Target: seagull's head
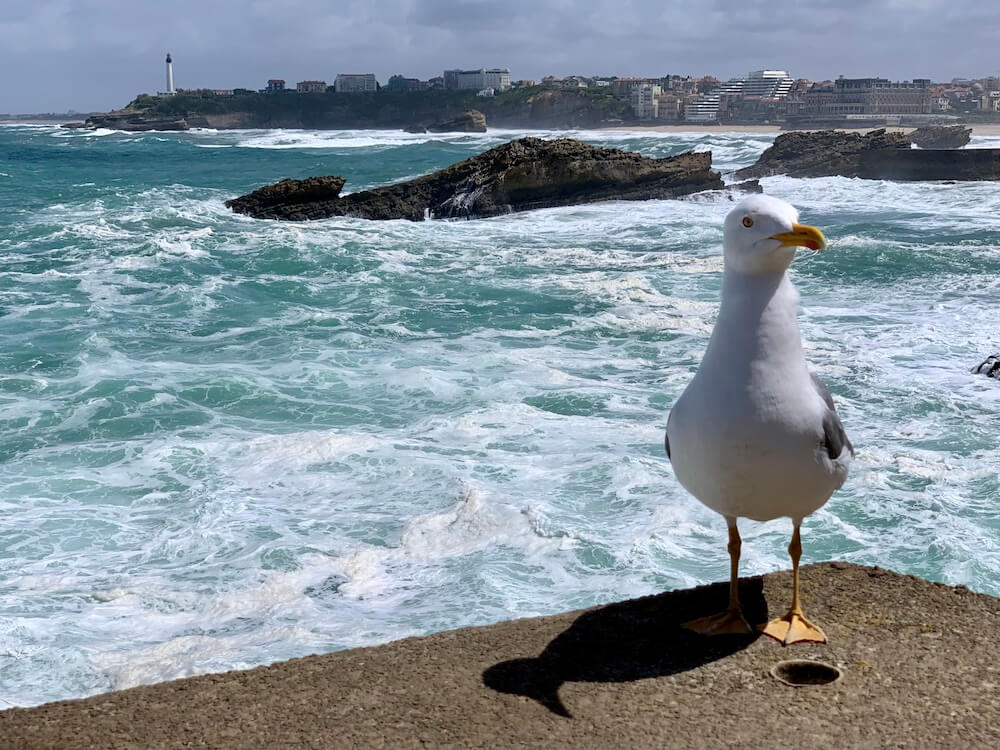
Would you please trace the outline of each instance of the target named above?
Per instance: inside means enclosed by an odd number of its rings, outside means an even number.
[[[798,247],[820,250],[826,247],[826,240],[818,228],[798,223],[798,211],[792,205],[775,197],[764,195],[753,195],[739,202],[724,220],[724,255],[726,267],[745,273],[767,273],[784,272],[791,262]]]

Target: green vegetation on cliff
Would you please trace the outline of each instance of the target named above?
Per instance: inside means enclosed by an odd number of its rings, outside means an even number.
[[[612,97],[607,91],[589,89],[565,90],[536,86],[506,91],[493,97],[479,97],[472,91],[377,92],[367,93],[294,93],[267,94],[238,89],[231,95],[216,95],[209,91],[182,91],[169,98],[140,94],[126,107],[153,118],[182,117],[229,117],[244,126],[266,127],[271,126],[317,128],[384,127],[399,128],[411,125],[431,125],[457,116],[472,108],[485,113],[489,125],[503,127],[586,127],[629,118],[629,102]]]
[[[477,100],[474,92],[380,92],[347,94],[334,92],[301,94],[291,91],[278,94],[268,94],[239,90],[232,95],[215,95],[210,92],[182,91],[171,97],[141,94],[128,105],[128,109],[142,109],[149,115],[183,117],[190,114],[212,115],[238,113],[283,114],[297,114],[308,117],[345,109],[357,118],[378,118],[390,114],[409,112],[420,113],[429,108],[435,110],[461,110],[473,108]]]

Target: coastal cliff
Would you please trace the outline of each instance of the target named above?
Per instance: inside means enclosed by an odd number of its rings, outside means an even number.
[[[449,631],[378,646],[307,657],[252,670],[195,677],[77,700],[0,712],[0,744],[6,747],[57,748],[239,748],[252,747],[397,748],[596,747],[663,748],[770,747],[776,737],[789,737],[805,748],[953,747],[993,748],[1000,719],[995,652],[1000,635],[1000,599],[875,568],[822,562],[801,568],[801,585],[811,618],[824,627],[831,643],[784,646],[762,636],[705,638],[682,629],[681,622],[726,606],[727,583],[681,590],[574,612]],[[791,584],[790,570],[741,580],[741,595],[748,616],[758,622],[787,608]],[[809,680],[836,669],[843,677],[824,685]]]
[[[583,204],[611,200],[641,200],[671,198],[725,187],[718,173],[711,170],[711,152],[687,153],[662,159],[652,159],[636,153],[597,147],[571,139],[544,140],[535,137],[514,140],[422,178],[341,196],[344,178],[333,176],[281,181],[225,203],[236,212],[267,219],[305,220],[347,216],[370,219],[407,219],[412,220],[484,217],[548,207]]]

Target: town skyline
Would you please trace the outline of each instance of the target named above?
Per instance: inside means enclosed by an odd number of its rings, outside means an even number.
[[[554,89],[575,95],[583,90],[604,98],[603,108],[611,120],[622,122],[728,124],[770,124],[834,126],[861,119],[877,124],[926,123],[964,116],[995,118],[1000,114],[1000,76],[935,83],[928,79],[893,81],[880,77],[826,79],[814,82],[804,78],[793,78],[783,69],[760,69],[722,82],[715,76],[695,77],[669,74],[661,77],[571,76],[560,78],[545,76],[541,81],[512,79],[508,68],[450,69],[426,80],[395,74],[382,86],[373,73],[338,73],[331,85],[324,80],[308,79],[294,83],[294,88],[284,79],[269,79],[263,89],[174,90],[171,56],[166,57],[167,90],[159,94],[165,101],[182,94],[182,105],[161,110],[183,117],[185,111],[197,113],[205,106],[216,112],[220,101],[240,98],[251,111],[258,105],[245,98],[256,94],[283,97],[288,95],[363,94],[379,96],[379,92],[433,96],[435,91],[475,93],[477,97],[505,96],[511,89]],[[155,99],[145,94],[135,100],[139,108],[158,106]],[[622,103],[611,105],[607,97]]]
[[[271,83],[279,80],[293,91],[304,83],[315,84],[327,84],[330,91],[334,90],[334,82],[343,77],[373,77],[378,90],[385,89],[393,78],[402,78],[423,83],[442,81],[449,71],[454,72],[462,71],[462,68],[449,68],[438,72],[426,79],[407,75],[406,71],[399,71],[381,79],[377,74],[357,71],[333,73],[329,82],[322,78],[308,77],[296,81],[290,78],[282,79],[272,77],[256,85],[219,87],[214,85],[185,86],[182,80],[176,84],[177,91],[216,91],[220,93],[244,90],[265,92],[272,88]],[[745,78],[749,71],[745,71],[737,75],[724,77],[708,73],[697,75],[677,73],[666,73],[659,75],[624,75],[616,73],[604,73],[593,75],[573,73],[561,77],[549,74],[538,79],[519,78],[512,74],[508,78],[515,86],[554,83],[576,79],[595,81],[609,81],[617,79],[654,81],[658,79],[680,78],[695,81],[716,81],[720,84]],[[815,79],[802,76],[797,77],[785,68],[772,68],[758,69],[786,72],[792,80],[809,84],[830,83],[838,78],[857,79],[878,78],[901,81],[930,80],[935,87],[949,86],[967,86],[979,81],[1000,79],[998,73],[973,76],[955,76],[941,80],[916,76],[894,79],[874,73],[852,76],[841,74]],[[128,94],[126,100],[120,101],[104,110],[93,108],[78,109],[73,107],[28,111],[0,111],[2,115],[59,113],[81,113],[107,111],[121,107],[136,96],[145,94],[160,95],[165,94],[163,85],[164,71],[161,57],[159,86],[149,85],[146,89]],[[492,69],[509,73],[509,67],[497,67]],[[484,67],[470,68],[467,72],[491,69]],[[168,51],[167,56],[177,57]]]
[[[254,87],[274,76],[295,80],[332,77],[338,72],[371,71],[382,81],[395,73],[427,79],[447,68],[507,66],[515,78],[576,75],[660,76],[668,73],[698,76],[710,74],[724,80],[759,68],[788,67],[793,76],[815,79],[877,75],[895,80],[922,76],[936,81],[993,75],[1000,69],[994,40],[1000,36],[1000,15],[973,0],[848,0],[834,5],[827,0],[717,0],[697,12],[678,0],[595,0],[573,3],[563,0],[512,0],[502,5],[473,0],[353,0],[335,5],[313,0],[279,0],[265,5],[223,0],[172,0],[167,3],[130,3],[123,0],[90,0],[85,7],[56,0],[39,0],[0,10],[0,62],[14,77],[0,93],[0,112],[23,112],[107,110],[125,103],[138,93],[160,89],[162,55],[169,50],[175,57],[178,87]]]

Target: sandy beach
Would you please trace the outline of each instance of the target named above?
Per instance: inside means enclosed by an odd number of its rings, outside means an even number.
[[[780,133],[789,131],[783,131],[776,125],[703,125],[691,123],[621,126],[607,128],[605,130],[623,132],[661,132],[668,133],[672,132],[723,133]],[[1000,123],[976,124],[966,126],[972,128],[974,136],[1000,136]],[[885,127],[886,130],[894,132],[910,132],[916,129],[912,127]],[[880,128],[865,127],[854,129],[839,128],[836,130],[867,132]]]
[[[601,129],[616,132],[661,132],[668,133],[673,132],[680,133],[687,132],[710,133],[714,132],[741,133],[777,133],[782,132],[777,125],[706,125],[681,122],[676,124],[640,125],[607,127]]]
[[[770,747],[778,737],[797,746],[819,748],[953,747],[992,748],[1000,716],[994,688],[1000,678],[994,652],[1000,636],[1000,599],[875,568],[823,562],[802,568],[802,589],[808,616],[824,627],[831,643],[784,647],[766,636],[705,638],[680,628],[682,621],[723,607],[728,585],[721,583],[552,616],[517,620],[294,660],[246,671],[196,677],[76,700],[0,712],[0,748],[67,748],[559,748]],[[786,609],[792,576],[785,571],[740,581],[747,616],[759,622]],[[836,682],[792,686],[775,678],[774,672],[806,682],[832,670],[841,671]],[[805,660],[798,669],[781,665],[789,660]]]

